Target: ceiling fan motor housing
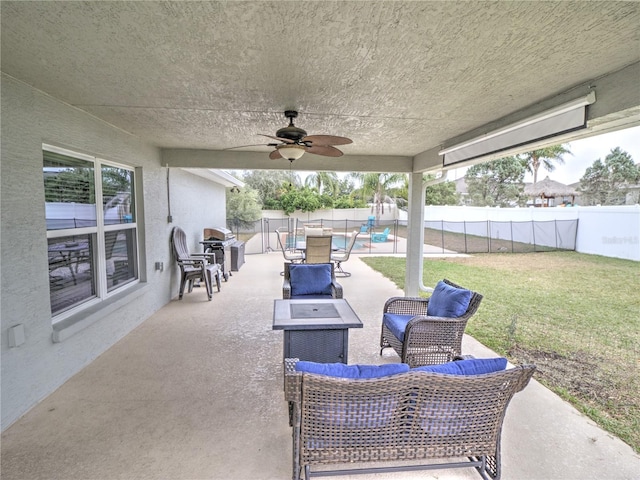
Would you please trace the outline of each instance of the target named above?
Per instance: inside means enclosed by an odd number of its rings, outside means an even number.
[[[289,118],[290,122],[288,126],[280,129],[276,132],[276,136],[280,138],[284,138],[296,142],[300,142],[307,134],[306,130],[296,127],[293,123],[293,119],[298,117],[298,112],[293,110],[288,110],[284,112],[284,113],[287,118]]]
[[[279,138],[282,138],[294,141],[295,142],[299,142],[303,138],[307,136],[307,132],[300,128],[293,126],[288,126],[278,130],[275,135]]]

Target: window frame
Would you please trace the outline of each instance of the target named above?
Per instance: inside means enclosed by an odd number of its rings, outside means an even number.
[[[99,157],[43,143],[42,148],[43,157],[48,152],[60,154],[76,159],[88,161],[93,164],[95,205],[96,226],[56,229],[46,229],[47,245],[51,239],[77,235],[94,235],[95,245],[90,253],[93,257],[94,270],[92,274],[95,285],[95,295],[76,305],[63,310],[58,313],[51,312],[52,323],[55,325],[76,314],[96,306],[108,299],[136,286],[140,283],[140,240],[139,221],[140,217],[138,195],[138,177],[139,173],[135,167],[122,164]],[[134,209],[132,218],[130,222],[109,224],[105,223],[102,168],[104,166],[121,169],[131,172],[132,202]],[[127,259],[133,263],[134,278],[109,291],[108,287],[105,233],[123,230],[133,230],[133,258]],[[49,295],[51,300],[51,284],[49,284]]]

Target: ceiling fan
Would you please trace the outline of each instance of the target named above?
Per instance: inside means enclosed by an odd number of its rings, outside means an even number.
[[[289,119],[289,125],[278,130],[275,136],[262,134],[259,134],[277,141],[280,143],[275,143],[259,144],[274,147],[276,148],[270,153],[269,158],[274,159],[284,158],[292,162],[300,157],[306,152],[317,155],[333,157],[339,157],[343,155],[343,152],[335,147],[335,145],[344,145],[353,143],[351,139],[344,137],[328,135],[307,135],[306,131],[294,125],[293,119],[298,117],[298,112],[293,110],[286,110],[284,113],[285,117]]]

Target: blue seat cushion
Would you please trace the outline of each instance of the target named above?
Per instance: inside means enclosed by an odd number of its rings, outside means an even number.
[[[472,292],[466,289],[458,288],[449,285],[442,281],[439,281],[434,290],[429,300],[427,307],[427,315],[430,316],[452,318],[456,318],[462,316],[467,310],[472,296]]]
[[[500,357],[495,358],[479,359],[469,359],[449,362],[443,364],[415,367],[412,371],[422,371],[454,375],[477,375],[491,373],[504,370],[507,366],[507,362],[506,358]]]
[[[405,333],[406,327],[408,323],[415,315],[414,315],[386,313],[383,316],[383,323],[393,334],[400,342],[404,342]]]
[[[405,373],[409,371],[409,365],[402,363],[397,363],[377,365],[348,365],[341,363],[321,363],[306,361],[298,361],[295,367],[296,371],[316,374],[334,377],[356,379],[363,379],[378,378],[401,373]]]
[[[331,271],[331,264],[289,264],[291,291],[291,296],[308,295],[332,295],[331,286],[332,282]]]

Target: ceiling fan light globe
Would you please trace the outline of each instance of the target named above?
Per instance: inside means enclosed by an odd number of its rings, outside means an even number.
[[[281,156],[286,159],[291,161],[299,159],[305,152],[305,147],[300,145],[290,144],[284,144],[286,145],[281,145],[277,147],[277,149]]]

